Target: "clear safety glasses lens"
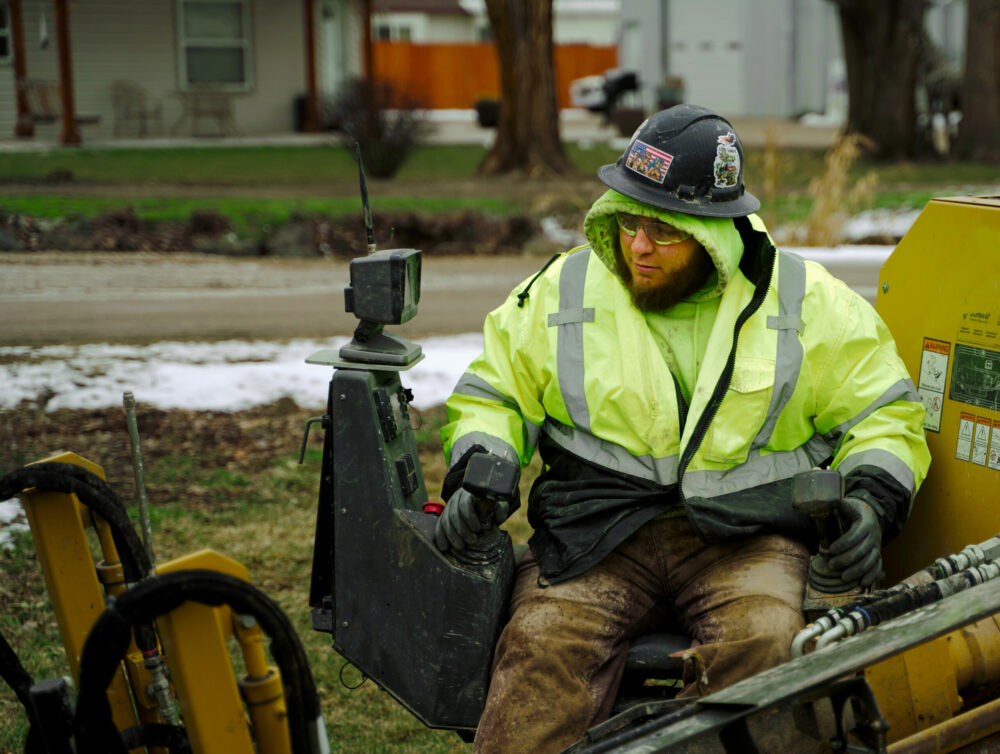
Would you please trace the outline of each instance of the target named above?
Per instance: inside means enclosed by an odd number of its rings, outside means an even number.
[[[635,236],[641,226],[648,239],[658,245],[670,245],[679,243],[689,238],[690,234],[663,223],[652,221],[641,221],[638,217],[627,214],[618,214],[618,223],[621,229],[629,236]]]

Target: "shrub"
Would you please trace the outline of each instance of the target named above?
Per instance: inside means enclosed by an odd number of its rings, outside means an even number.
[[[429,126],[414,100],[397,92],[388,82],[369,82],[362,79],[351,79],[344,83],[333,98],[326,105],[324,115],[326,121],[341,133],[345,146],[353,150],[355,143],[359,145],[366,173],[377,178],[392,178],[412,152],[428,134]]]

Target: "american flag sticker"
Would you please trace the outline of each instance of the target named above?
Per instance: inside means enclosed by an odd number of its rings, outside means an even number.
[[[626,167],[650,179],[662,184],[665,179],[667,171],[672,161],[673,156],[657,149],[641,141],[636,138],[631,147],[626,162]]]

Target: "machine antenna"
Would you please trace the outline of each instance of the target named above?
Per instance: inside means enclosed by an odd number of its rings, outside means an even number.
[[[355,146],[356,156],[359,172],[360,185],[366,234],[367,239],[368,253],[371,254],[376,251],[376,247],[374,233],[373,220],[368,195],[367,184],[360,149],[360,145],[356,141]]]

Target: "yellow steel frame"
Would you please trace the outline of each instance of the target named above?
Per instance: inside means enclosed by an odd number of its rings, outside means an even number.
[[[76,683],[79,679],[79,667],[84,644],[88,634],[105,607],[105,601],[84,529],[84,521],[90,519],[90,513],[75,495],[29,489],[21,495],[39,563],[53,607],[71,674]],[[124,669],[114,675],[108,691],[113,721],[120,731],[136,724],[128,682]],[[75,464],[105,478],[103,468],[73,453],[62,453],[39,461]],[[117,563],[117,553],[111,541],[111,552],[105,552],[105,561]]]
[[[249,616],[234,616],[228,607],[213,607],[187,602],[159,619],[156,624],[193,752],[199,754],[212,752],[286,754],[291,750],[283,686],[277,669],[269,665],[259,626]],[[56,618],[72,677],[78,683],[80,660],[86,638],[105,607],[104,593],[119,596],[127,587],[109,525],[80,503],[76,495],[28,489],[21,496],[38,558]],[[133,641],[123,665],[107,689],[113,720],[119,731],[137,724],[136,708],[140,722],[161,722],[156,702],[146,691],[150,676]],[[214,570],[249,582],[249,575],[244,565],[206,549],[159,565],[157,575],[191,569]],[[73,453],[63,453],[38,461],[75,464],[105,479],[102,467]],[[235,637],[241,650],[247,674],[237,682],[226,642]],[[104,560],[95,566],[84,527],[94,526]],[[253,729],[252,740],[243,703],[245,699]]]
[[[278,754],[291,751],[286,708],[280,676],[277,669],[269,666],[264,652],[261,631],[256,624],[234,615],[228,607],[212,607],[188,601],[159,619],[157,623],[191,745],[195,754],[217,752],[252,754],[256,751]],[[213,570],[249,582],[249,574],[244,565],[210,550],[204,550],[158,565],[156,573],[163,574],[193,569]],[[237,684],[226,640],[234,636],[240,644],[248,676]],[[253,747],[240,694],[241,689],[245,692],[258,748]]]

